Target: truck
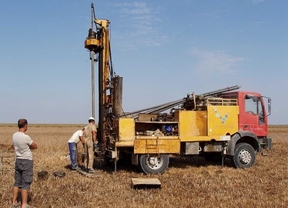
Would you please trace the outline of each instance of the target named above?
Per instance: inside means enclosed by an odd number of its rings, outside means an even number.
[[[114,162],[117,171],[117,161],[124,155],[129,155],[130,164],[139,166],[144,173],[149,174],[164,173],[169,165],[169,157],[176,155],[185,155],[203,156],[207,161],[221,160],[223,165],[225,159],[229,157],[236,168],[247,168],[254,165],[257,153],[271,149],[272,145],[272,139],[268,137],[268,117],[271,113],[271,99],[257,92],[239,91],[240,86],[237,85],[201,94],[190,93],[181,99],[174,101],[128,113],[122,110],[123,77],[116,75],[113,69],[109,32],[110,21],[106,19],[96,19],[93,3],[91,6],[91,26],[83,46],[90,51],[91,67],[98,61],[98,85],[99,107],[98,119],[97,136],[99,143],[95,156]]]

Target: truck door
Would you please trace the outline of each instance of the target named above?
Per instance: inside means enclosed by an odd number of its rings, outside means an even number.
[[[267,118],[263,101],[263,99],[261,96],[257,96],[252,94],[246,94],[244,97],[244,111],[242,111],[240,127],[241,130],[248,131],[254,132],[257,136],[266,136],[267,134]]]

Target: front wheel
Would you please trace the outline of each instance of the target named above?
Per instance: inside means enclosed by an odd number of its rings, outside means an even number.
[[[233,162],[235,167],[238,168],[247,168],[253,166],[255,162],[256,156],[256,152],[254,148],[249,144],[245,143],[240,143],[236,145],[235,149],[235,153],[233,157]]]
[[[139,159],[140,166],[143,171],[147,174],[153,174],[162,173],[168,168],[169,162],[169,156],[167,155],[141,155]]]

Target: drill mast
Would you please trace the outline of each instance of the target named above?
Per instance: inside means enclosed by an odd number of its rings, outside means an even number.
[[[99,107],[98,133],[97,135],[101,150],[105,151],[107,145],[107,141],[111,136],[112,131],[113,133],[113,120],[118,117],[121,113],[122,109],[122,77],[116,76],[113,71],[111,55],[110,39],[109,34],[109,27],[110,23],[109,20],[103,19],[96,19],[95,14],[93,3],[91,5],[91,28],[89,29],[88,36],[85,41],[85,48],[90,51],[91,66],[92,76],[93,78],[93,72],[95,61],[98,61],[98,77]],[[94,99],[93,96],[93,88],[92,91],[92,99]],[[93,27],[95,23],[95,32]],[[92,105],[92,112],[93,110],[93,103]],[[94,84],[92,83],[92,89]]]

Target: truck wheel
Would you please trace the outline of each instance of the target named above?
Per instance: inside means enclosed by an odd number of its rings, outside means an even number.
[[[140,166],[143,171],[147,174],[153,174],[162,173],[168,168],[169,162],[169,156],[167,155],[141,155],[139,159]]]
[[[233,157],[233,162],[235,167],[238,168],[247,168],[253,166],[255,162],[256,154],[255,150],[250,144],[244,143],[240,143],[236,145],[235,149],[235,153]]]

